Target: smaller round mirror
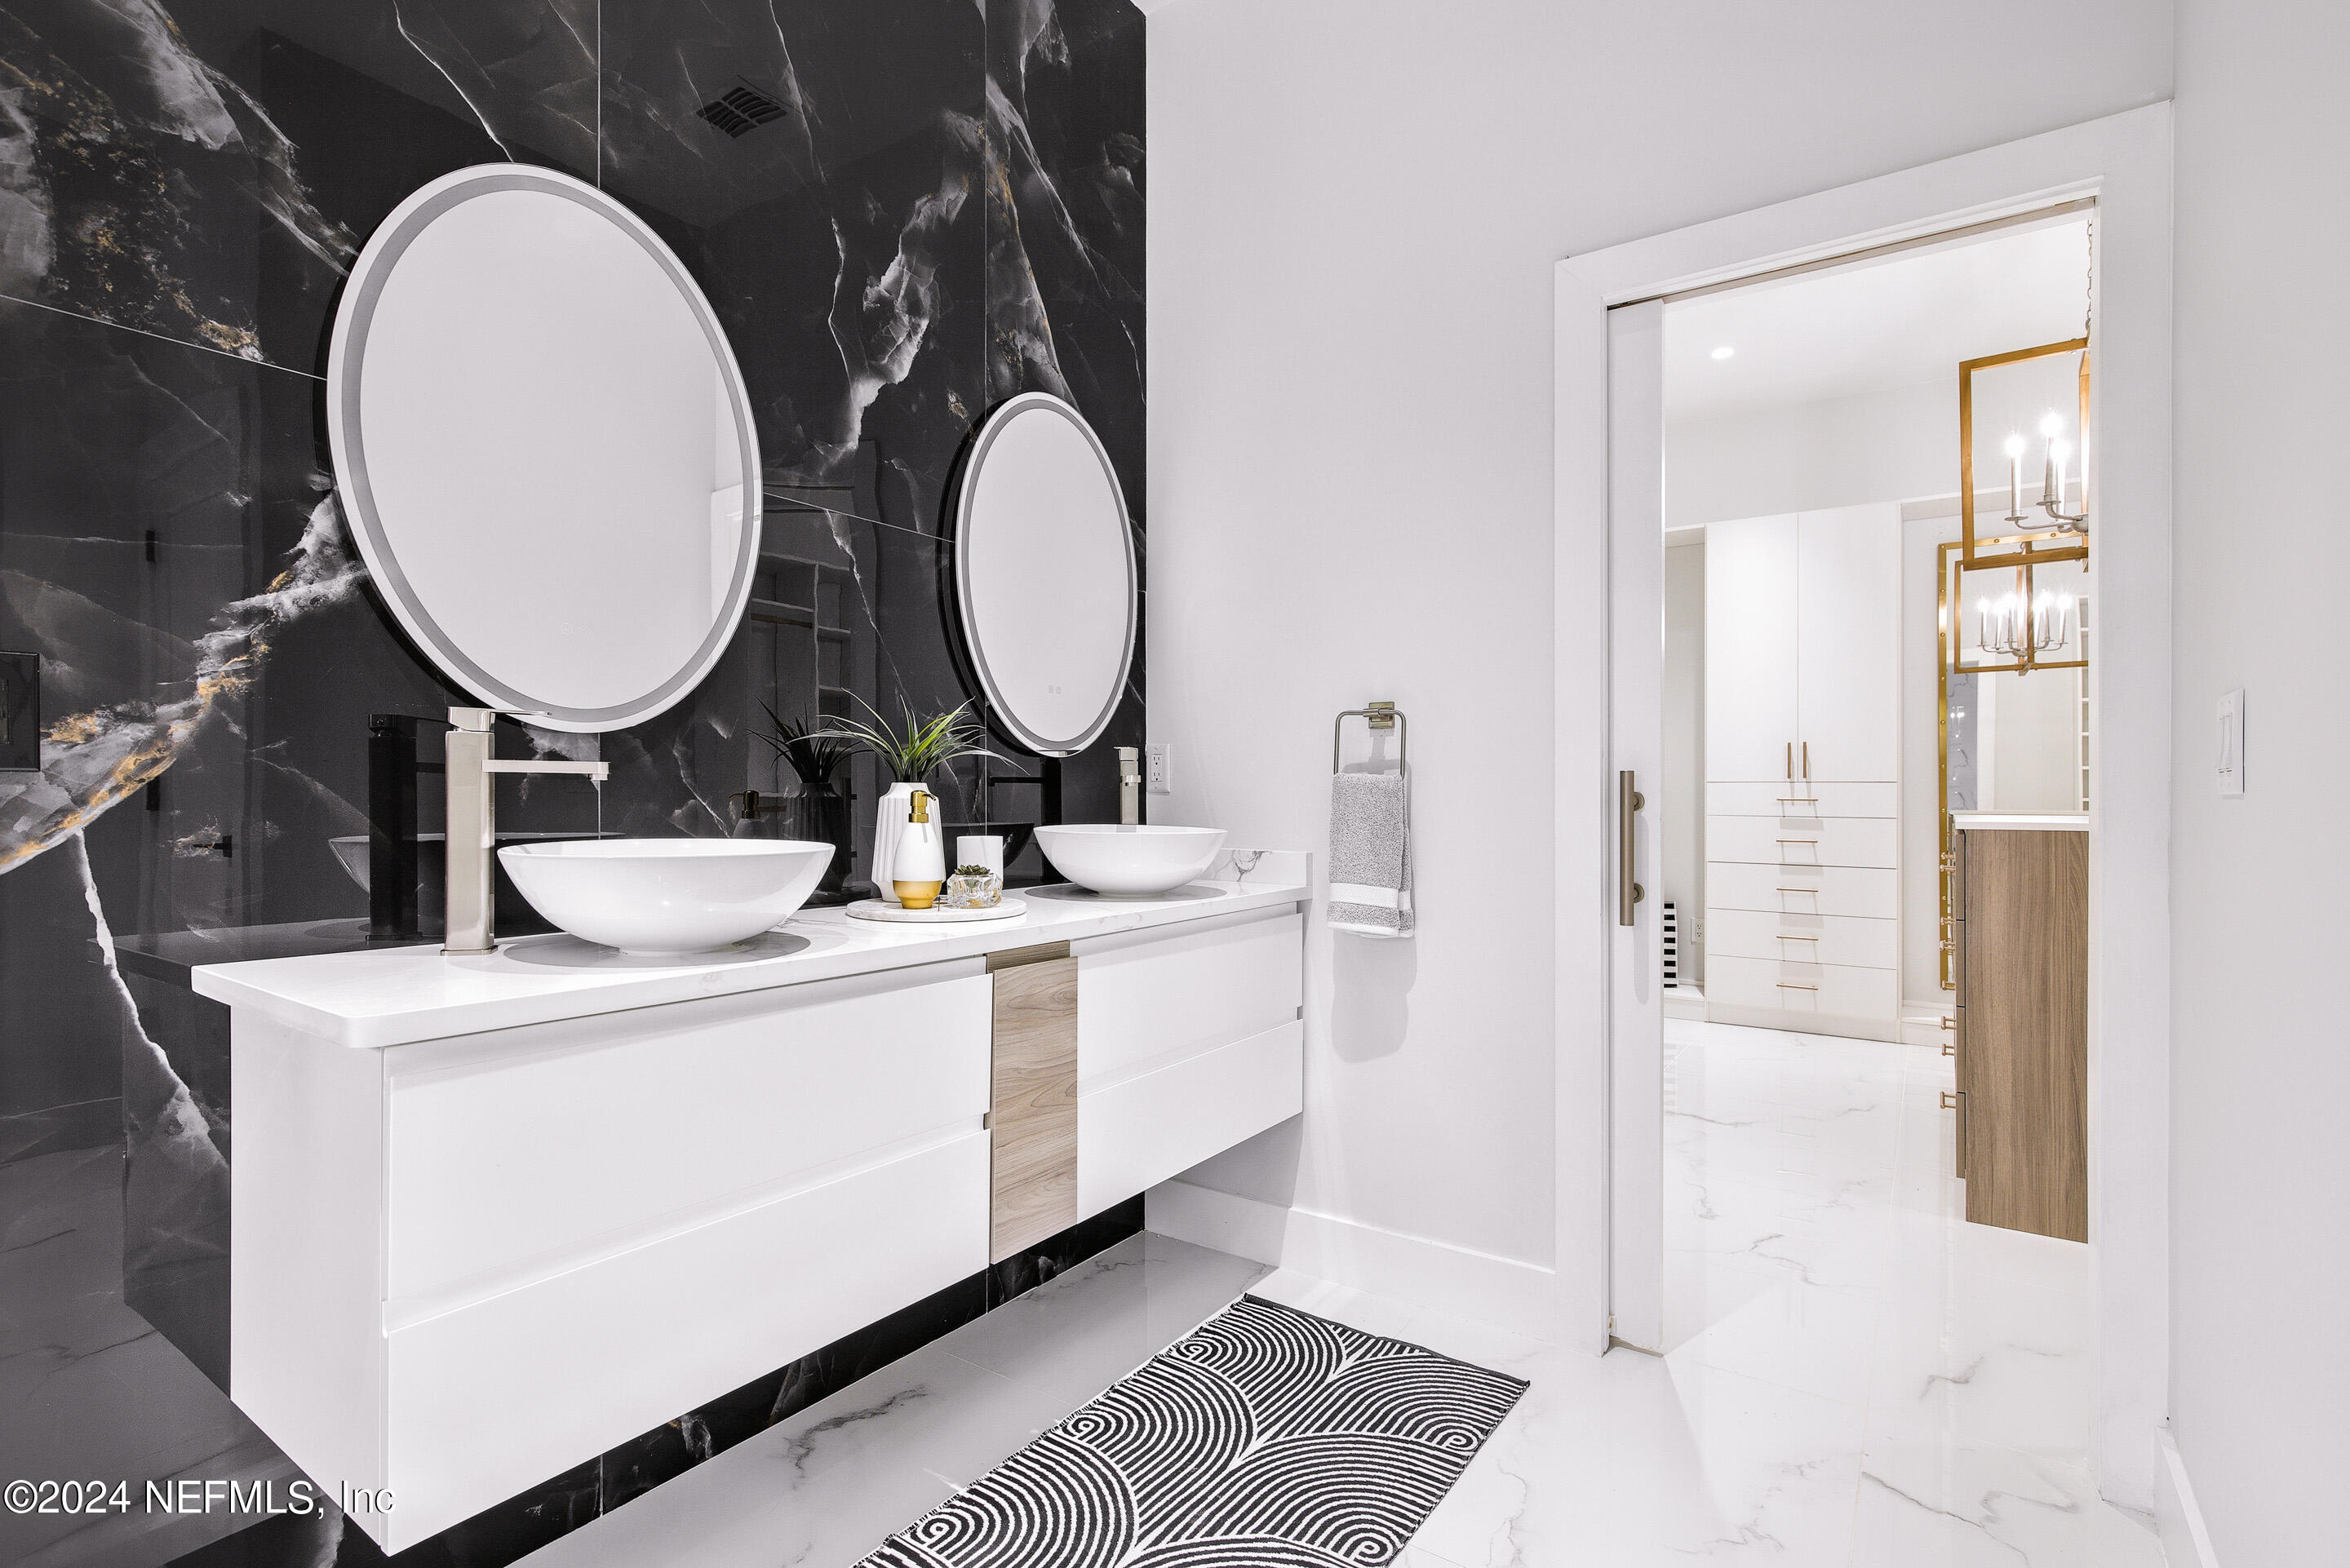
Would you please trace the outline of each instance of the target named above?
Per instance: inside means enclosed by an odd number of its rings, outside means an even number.
[[[1103,733],[1116,711],[1130,667],[1138,627],[1138,570],[1128,518],[1116,473],[1099,439],[1076,410],[1050,393],[1031,392],[1014,397],[983,421],[962,474],[956,505],[955,560],[958,600],[966,643],[995,722],[1018,743],[1044,756],[1067,756],[1086,749]]]
[[[547,169],[486,164],[436,179],[403,202],[369,240],[348,280],[329,345],[328,415],[339,496],[366,564],[389,608],[421,649],[454,681],[491,706],[534,713],[536,724],[572,732],[612,731],[656,716],[691,692],[722,655],[746,607],[760,530],[759,459],[749,405],[735,360],[709,303],[668,246],[629,210],[594,187]]]

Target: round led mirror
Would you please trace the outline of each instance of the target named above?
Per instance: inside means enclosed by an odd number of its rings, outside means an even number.
[[[1115,713],[1131,663],[1139,619],[1137,561],[1122,492],[1102,442],[1076,409],[1051,394],[1030,392],[1014,397],[993,411],[980,427],[962,471],[956,504],[955,559],[958,601],[966,642],[994,720],[1017,742],[1040,754],[1061,757],[1080,752],[1101,735]]]
[[[691,692],[723,653],[746,606],[760,529],[759,457],[747,398],[733,353],[705,297],[670,249],[627,209],[590,185],[543,168],[490,164],[456,171],[417,191],[375,232],[351,272],[333,329],[328,365],[328,430],[343,505],[367,566],[398,621],[452,680],[490,705],[537,713],[533,722],[557,730],[597,732],[641,722]]]

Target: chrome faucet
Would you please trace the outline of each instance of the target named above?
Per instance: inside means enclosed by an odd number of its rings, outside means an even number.
[[[1120,792],[1120,825],[1125,826],[1139,826],[1139,794],[1143,780],[1139,766],[1139,748],[1130,746],[1117,747],[1119,768]]]
[[[494,951],[494,774],[577,774],[598,782],[608,778],[608,765],[602,762],[499,761],[494,757],[493,724],[500,714],[526,714],[533,711],[455,707],[448,711],[452,730],[446,739],[445,930],[443,954],[475,955]]]

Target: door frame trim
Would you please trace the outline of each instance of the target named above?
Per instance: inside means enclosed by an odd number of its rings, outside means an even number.
[[[1613,306],[1736,280],[2095,196],[2097,201],[2097,483],[2104,515],[2121,519],[2098,540],[2102,658],[2093,672],[2103,746],[2094,794],[2090,1007],[2092,1229],[2097,1241],[2098,1418],[2096,1458],[2105,1495],[2135,1507],[2152,1506],[2168,1386],[2171,502],[2171,106],[2162,103],[1564,260],[1555,270],[1554,770],[1558,800],[1555,874],[1565,890],[1555,924],[1555,1258],[1570,1296],[1563,1332],[1576,1342],[1607,1345],[1611,1231],[1624,1184],[1661,1181],[1661,1171],[1617,1169],[1609,1132],[1608,933],[1614,926],[1614,769],[1609,745],[1609,618],[1590,613],[1605,585],[1608,532],[1607,310]]]

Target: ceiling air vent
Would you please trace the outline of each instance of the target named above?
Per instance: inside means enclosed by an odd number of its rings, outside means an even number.
[[[729,91],[718,99],[701,107],[697,115],[731,137],[739,138],[772,121],[785,117],[787,111],[779,102],[751,87],[742,86]]]

